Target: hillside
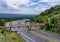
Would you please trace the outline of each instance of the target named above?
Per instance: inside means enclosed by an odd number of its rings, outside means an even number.
[[[30,22],[34,22],[33,21],[36,23],[45,23],[46,26],[44,28],[45,30],[52,31],[58,33],[60,33],[59,29],[60,31],[60,26],[57,26],[58,23],[60,23],[60,5],[55,5],[57,6],[51,7],[51,8],[44,11],[40,13],[37,17],[30,20]]]
[[[55,5],[57,6],[51,7],[51,8],[46,10],[40,14],[40,16],[43,15],[41,16],[51,15],[55,15],[60,14],[60,5]]]
[[[24,39],[19,35],[18,35],[14,32],[12,32],[2,28],[0,28],[0,42],[24,42]]]

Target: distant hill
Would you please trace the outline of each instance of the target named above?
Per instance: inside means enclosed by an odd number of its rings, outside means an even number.
[[[15,18],[19,17],[20,18],[29,18],[36,17],[38,15],[32,14],[10,14],[0,13],[0,18]]]

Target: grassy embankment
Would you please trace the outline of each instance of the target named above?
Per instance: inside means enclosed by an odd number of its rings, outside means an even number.
[[[0,29],[0,42],[24,42],[24,38],[23,40],[22,37],[13,32],[8,31],[4,29]]]

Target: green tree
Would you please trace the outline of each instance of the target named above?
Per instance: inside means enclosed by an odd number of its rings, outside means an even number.
[[[5,20],[3,19],[1,20],[0,21],[0,26],[5,26]]]

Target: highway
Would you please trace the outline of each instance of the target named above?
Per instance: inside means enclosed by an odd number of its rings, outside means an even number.
[[[42,34],[48,36],[55,38],[59,40],[60,40],[60,36],[52,33],[51,32],[47,32],[43,30],[39,30],[34,27],[32,27],[32,31],[33,30]]]
[[[51,38],[50,39],[46,39],[44,37],[38,36],[37,34],[32,33],[33,32],[27,31],[26,29],[24,29],[24,27],[20,27],[20,28],[16,27],[11,29],[12,31],[16,31],[16,32],[18,35],[21,35],[23,39],[25,40],[25,42],[53,42],[54,40],[58,40],[56,42],[60,42],[60,36],[58,36],[54,34],[41,30],[36,29],[35,27],[32,27],[32,30],[33,30],[38,33],[42,34],[43,35],[46,36],[47,38],[52,37],[53,38],[53,41],[50,41]],[[17,21],[14,21],[12,23],[13,26],[17,26],[18,25],[18,22]],[[20,21],[20,24],[25,24],[24,20],[22,20]],[[6,26],[9,26],[9,23],[6,24]],[[59,41],[58,41],[59,40]]]
[[[19,30],[19,28],[15,29],[17,30],[17,34],[21,35],[25,40],[27,42],[49,42],[49,41],[36,35],[35,35],[32,33],[26,30],[21,27]]]

